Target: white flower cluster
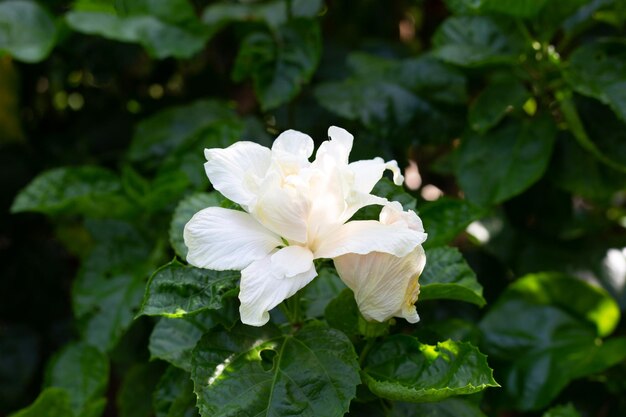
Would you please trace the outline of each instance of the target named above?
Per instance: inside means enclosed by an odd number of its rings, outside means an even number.
[[[185,227],[184,237],[188,250],[187,262],[197,267],[218,270],[241,270],[240,311],[242,323],[262,327],[269,319],[269,311],[317,277],[313,259],[332,258],[340,278],[353,290],[359,309],[367,320],[385,321],[394,316],[402,317],[413,323],[419,320],[414,304],[419,292],[418,279],[425,265],[425,255],[421,245],[426,238],[421,220],[413,211],[403,211],[401,204],[370,194],[386,169],[392,170],[395,184],[402,185],[403,178],[395,161],[386,162],[379,158],[348,163],[354,137],[344,129],[332,126],[328,132],[330,140],[321,143],[313,162],[309,161],[314,149],[314,141],[305,134],[291,130],[282,133],[269,149],[253,142],[238,142],[225,149],[205,149],[206,173],[214,188],[243,208],[246,212],[211,206],[195,214]],[[361,208],[372,204],[383,205],[379,220],[347,221]]]

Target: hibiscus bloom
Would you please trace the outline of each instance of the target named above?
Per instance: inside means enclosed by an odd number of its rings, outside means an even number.
[[[354,137],[344,129],[332,127],[328,130],[329,140],[322,143],[313,162],[309,161],[314,149],[314,141],[305,134],[291,130],[282,133],[274,142],[271,150],[253,142],[238,142],[225,149],[205,149],[205,171],[214,188],[242,207],[243,211],[212,207],[201,210],[185,225],[184,239],[188,249],[187,262],[197,267],[218,270],[241,270],[240,311],[242,323],[261,326],[269,320],[269,311],[313,280],[317,274],[313,261],[319,258],[335,258],[340,275],[352,289],[361,288],[361,280],[395,280],[393,287],[397,293],[392,299],[395,304],[385,309],[390,314],[370,313],[370,306],[377,310],[376,302],[385,303],[384,299],[371,303],[376,294],[361,299],[356,295],[359,306],[365,317],[383,321],[396,314],[414,322],[417,314],[404,308],[406,290],[415,293],[417,280],[425,259],[420,245],[427,238],[416,214],[405,212],[385,199],[370,193],[386,169],[392,170],[395,184],[402,185],[403,178],[395,161],[386,162],[380,158],[348,163]],[[367,274],[358,277],[354,272],[360,258],[343,257],[348,255],[370,256],[370,262],[382,265],[402,264],[392,271],[374,278]],[[360,208],[374,204],[384,205],[380,221],[348,221]],[[392,256],[387,259],[379,254]],[[403,277],[390,276],[397,273]]]

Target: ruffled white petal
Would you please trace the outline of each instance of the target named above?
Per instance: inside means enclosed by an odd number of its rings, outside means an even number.
[[[284,180],[278,173],[274,172],[265,179],[260,188],[256,203],[249,212],[269,230],[292,242],[306,243],[307,239],[307,220],[310,207],[310,202],[306,185],[299,176],[290,176]]]
[[[184,241],[188,249],[187,262],[192,265],[197,267],[216,270],[240,270],[245,268],[253,262],[266,256],[274,249],[282,244],[280,237],[264,227],[247,213],[218,207],[210,207],[197,212],[184,227]]]
[[[283,276],[286,278],[290,278],[307,271],[313,263],[313,254],[308,248],[292,245],[281,249],[272,255],[271,260],[272,267],[276,272],[278,276]]]
[[[404,179],[396,161],[394,160],[387,162],[385,162],[382,158],[378,157],[373,159],[357,161],[349,164],[349,167],[354,174],[354,189],[361,193],[370,193],[376,184],[382,177],[385,170],[389,169],[393,174],[393,180],[396,185],[402,185]]]
[[[348,132],[344,129],[335,126],[331,126],[328,130],[328,135],[330,140],[323,142],[318,149],[316,156],[316,162],[323,164],[326,163],[326,160],[331,160],[338,164],[346,165],[348,164],[349,156],[353,143],[353,135]]]
[[[426,259],[422,246],[418,245],[411,253],[403,257],[397,257],[386,253],[375,252],[365,255],[347,254],[334,259],[335,266],[340,277],[353,292],[360,311],[366,319],[382,322],[392,317],[403,317],[412,324],[420,320],[414,305],[419,295],[419,286],[418,279],[423,270]]]
[[[288,130],[283,132],[277,137],[272,146],[272,152],[283,152],[302,158],[307,159],[312,155],[314,147],[314,143],[311,137],[305,134],[295,130]]]
[[[245,208],[254,203],[259,182],[265,175],[270,165],[271,159],[271,151],[267,148],[252,142],[240,141],[224,149],[215,148],[204,150],[207,161],[204,165],[206,173],[213,187],[229,199],[241,205]]]
[[[363,255],[372,252],[379,252],[388,253],[400,257],[405,256],[412,251],[426,239],[426,234],[412,230],[400,224],[392,224],[386,225],[376,221],[352,221],[343,225],[335,231],[317,242],[314,252],[316,258],[333,258],[350,253]]]
[[[274,253],[254,262],[242,272],[239,298],[241,303],[240,308],[241,321],[245,324],[256,326],[261,326],[268,322],[270,310],[308,284],[317,274],[312,261],[307,270],[292,277],[286,277],[282,274],[284,270],[284,265],[279,265],[272,260],[280,251]]]
[[[400,203],[394,201],[384,206],[380,214],[380,222],[384,224],[397,224],[419,232],[424,232],[423,224],[421,220],[413,210],[404,211]]]

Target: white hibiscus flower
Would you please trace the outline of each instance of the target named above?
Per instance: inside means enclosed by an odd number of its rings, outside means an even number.
[[[397,203],[392,205],[385,199],[372,195],[371,191],[386,169],[392,170],[396,185],[402,184],[403,178],[395,161],[385,162],[381,158],[347,163],[354,137],[342,128],[331,127],[328,132],[330,139],[322,143],[313,162],[308,161],[314,149],[313,140],[305,134],[291,130],[282,133],[274,142],[271,150],[253,142],[238,142],[225,149],[205,149],[206,173],[215,189],[242,207],[245,212],[216,207],[209,207],[195,214],[185,227],[184,238],[188,249],[187,262],[197,267],[218,270],[241,270],[240,311],[242,323],[262,327],[269,319],[269,311],[309,283],[317,275],[313,260],[319,258],[333,258],[342,279],[353,289],[360,308],[366,318],[382,321],[394,315],[417,321],[414,307],[410,308],[407,303],[416,301],[417,281],[425,260],[421,245],[426,237],[418,217],[413,212],[405,213]],[[360,208],[374,204],[385,205],[379,221],[348,221]]]

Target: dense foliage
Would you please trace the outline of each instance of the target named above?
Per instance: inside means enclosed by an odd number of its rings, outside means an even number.
[[[626,305],[626,2],[619,0],[395,0],[391,1],[283,0],[253,1],[165,0],[1,0],[0,5],[0,161],[3,216],[0,225],[0,415],[61,417],[272,416],[534,416],[626,416],[626,328],[620,316]],[[354,160],[381,156],[409,167],[405,189],[383,179],[374,191],[419,212],[428,235],[426,268],[420,279],[419,323],[411,325],[400,319],[380,324],[365,321],[329,261],[318,263],[319,278],[274,311],[270,324],[259,328],[241,325],[237,309],[239,272],[202,270],[186,265],[182,228],[195,212],[209,206],[234,207],[211,187],[202,169],[204,148],[224,147],[243,139],[269,145],[276,134],[292,127],[322,141],[329,125],[343,126],[355,135]],[[376,219],[377,211],[367,207],[355,216]]]

